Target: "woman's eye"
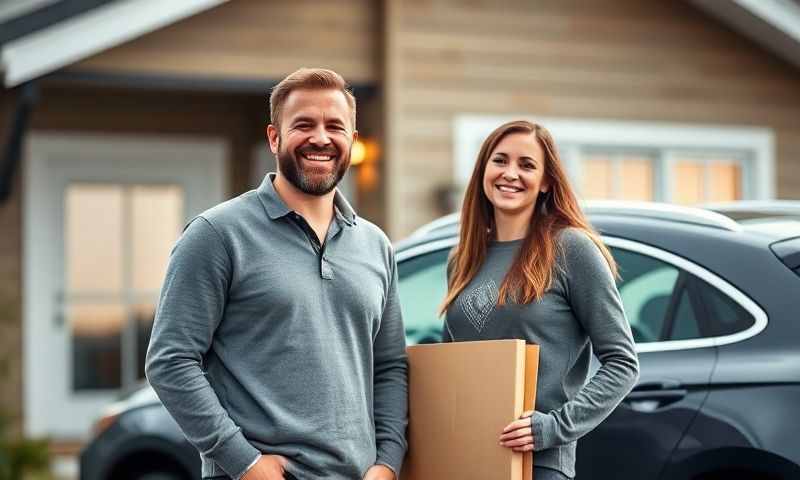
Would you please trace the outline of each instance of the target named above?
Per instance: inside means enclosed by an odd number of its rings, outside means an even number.
[[[505,163],[505,160],[501,157],[497,157],[493,159],[492,162],[497,164],[501,164]]]

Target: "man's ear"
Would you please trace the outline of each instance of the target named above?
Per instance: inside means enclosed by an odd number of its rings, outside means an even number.
[[[273,125],[269,124],[266,129],[266,134],[270,148],[273,154],[277,154],[279,150],[279,132],[277,128]]]
[[[352,142],[354,143],[358,140],[359,136],[359,134],[357,130],[355,130],[353,131]]]

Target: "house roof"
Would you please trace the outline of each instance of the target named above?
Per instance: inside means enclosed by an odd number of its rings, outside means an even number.
[[[22,0],[18,0],[0,9],[0,74],[5,87],[13,87],[54,71],[88,57],[224,3],[229,0],[182,0],[178,1],[148,0]]]
[[[5,87],[13,87],[57,70],[88,57],[228,1],[222,0],[7,0],[0,8],[0,76]],[[775,54],[800,67],[800,0],[686,0],[728,25],[736,31],[760,44]]]
[[[688,0],[693,4],[726,24],[739,33],[751,39],[796,66],[800,67],[800,0]]]

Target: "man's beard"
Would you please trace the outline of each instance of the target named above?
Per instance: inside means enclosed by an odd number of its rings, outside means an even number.
[[[332,191],[338,184],[345,174],[350,163],[350,151],[341,152],[333,145],[326,147],[318,148],[308,145],[297,149],[293,152],[283,149],[282,142],[279,141],[278,152],[276,156],[280,172],[291,184],[304,193],[317,196],[322,196]],[[324,173],[313,167],[302,167],[302,163],[306,161],[302,154],[316,154],[327,154],[333,157],[329,161],[334,163],[334,167],[331,172],[326,169]]]

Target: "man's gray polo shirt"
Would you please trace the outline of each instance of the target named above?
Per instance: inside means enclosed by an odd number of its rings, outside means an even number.
[[[391,245],[380,229],[356,215],[340,193],[335,195],[335,217],[321,246],[303,219],[287,208],[273,187],[274,174],[269,174],[259,188],[210,209],[191,221],[174,247],[162,290],[146,362],[147,378],[191,443],[201,452],[203,476],[240,476],[261,452],[286,456],[290,462],[287,470],[298,478],[360,479],[371,465],[381,463],[399,472],[406,448],[407,402],[407,365],[404,333],[397,291],[397,270]]]

